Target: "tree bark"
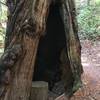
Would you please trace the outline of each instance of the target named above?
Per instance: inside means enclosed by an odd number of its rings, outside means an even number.
[[[31,85],[32,87],[32,79],[34,67],[35,58],[37,50],[38,42],[39,42],[39,38],[42,36],[45,29],[45,24],[48,13],[48,9],[50,4],[51,3],[46,0],[16,0],[16,2],[15,2],[12,0],[8,0],[7,2],[9,10],[9,14],[7,31],[7,35],[6,48],[4,53],[2,57],[1,56],[0,69],[0,77],[2,77],[0,88],[0,100],[29,100]]]
[[[72,73],[69,78],[69,79],[66,78],[67,74],[67,70],[64,70],[63,77],[64,82],[64,86],[66,91],[65,91],[67,96],[70,96],[79,89],[79,87],[83,86],[82,85],[81,79],[81,75],[83,72],[83,70],[81,62],[81,48],[80,41],[78,35],[78,26],[76,18],[76,11],[75,4],[74,0],[66,0],[62,2],[61,13],[65,28],[66,40],[66,44],[67,50],[65,50],[62,52],[63,58],[62,56],[64,66],[62,67],[65,69],[69,68],[66,66],[68,65],[70,69],[71,68]],[[70,83],[72,84],[68,84],[68,81],[72,81]]]
[[[45,28],[48,15],[49,9],[51,2],[58,2],[57,0],[14,0],[16,1],[11,0],[7,0],[7,5],[9,10],[8,13],[8,20],[6,36],[5,43],[5,51],[0,61],[0,100],[29,100],[31,85],[32,87],[32,78],[34,70],[34,66],[37,50],[38,45],[40,37],[44,35]],[[60,5],[61,14],[63,21],[64,26],[66,38],[66,47],[62,51],[61,55],[62,63],[62,70],[63,76],[62,74],[62,79],[64,82],[65,91],[68,96],[73,94],[81,85],[81,74],[83,71],[81,63],[81,49],[80,42],[78,36],[78,28],[76,18],[76,13],[74,0],[61,0],[59,3]],[[67,76],[69,77],[67,79],[66,75]]]

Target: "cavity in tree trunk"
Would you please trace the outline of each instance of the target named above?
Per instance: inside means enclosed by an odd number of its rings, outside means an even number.
[[[49,0],[17,0],[15,1],[11,0],[7,0],[8,12],[8,19],[6,36],[5,43],[5,51],[0,61],[0,100],[29,100],[31,85],[32,87],[32,78],[33,76],[33,80],[43,80],[49,82],[50,87],[51,89],[54,84],[56,79],[51,78],[56,76],[55,75],[56,72],[55,69],[58,69],[57,75],[61,78],[56,80],[59,81],[57,80],[62,80],[66,95],[71,96],[81,85],[81,74],[83,70],[82,71],[81,61],[80,56],[81,58],[81,49],[80,42],[78,36],[78,30],[76,18],[76,12],[75,7],[74,0],[62,0],[58,2],[59,1]],[[46,62],[50,65],[50,63],[54,64],[60,63],[58,67],[51,65],[51,67],[46,66],[42,67],[39,66],[39,60],[43,59],[44,60],[42,64],[46,64]],[[41,53],[42,49],[46,52],[42,53],[43,55],[39,54],[39,49]],[[47,74],[40,72],[45,70],[46,69],[46,73]],[[44,75],[48,75],[48,77],[44,78],[43,74]],[[42,56],[47,52],[47,56]],[[48,74],[53,72],[52,76]],[[51,22],[51,20],[54,18],[53,22]],[[54,25],[54,30],[53,27],[53,23]],[[39,79],[38,77],[39,74]]]

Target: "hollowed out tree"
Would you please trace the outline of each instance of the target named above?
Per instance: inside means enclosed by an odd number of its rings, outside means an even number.
[[[5,51],[1,58],[0,63],[0,100],[29,100],[30,92],[32,83],[32,79],[34,81],[47,81],[49,84],[50,91],[53,87],[56,82],[61,81],[63,86],[65,90],[63,91],[67,94],[65,95],[71,96],[81,85],[81,74],[83,70],[82,71],[81,60],[81,49],[80,42],[78,36],[78,28],[76,18],[76,13],[74,0],[7,0],[8,12],[8,18],[6,35],[5,40]]]

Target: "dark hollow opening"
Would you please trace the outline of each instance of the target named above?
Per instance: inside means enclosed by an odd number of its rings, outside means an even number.
[[[50,84],[49,85],[50,90],[54,85],[57,82],[61,80],[61,75],[60,62],[60,58],[61,50],[65,47],[66,43],[64,27],[62,19],[60,13],[59,4],[55,4],[55,5],[52,4],[50,8],[49,16],[48,17],[46,27],[46,31],[44,32],[46,32],[44,37],[41,37],[38,48],[37,56],[36,59],[35,68],[33,80],[36,81],[46,81]]]

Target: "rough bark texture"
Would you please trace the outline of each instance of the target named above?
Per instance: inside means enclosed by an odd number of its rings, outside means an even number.
[[[0,88],[0,100],[29,100],[31,85],[32,87],[32,74],[34,69],[35,55],[36,57],[37,48],[40,36],[44,34],[41,34],[44,32],[46,19],[47,17],[48,9],[50,2],[48,2],[45,0],[16,0],[16,2],[12,1],[13,0],[8,0],[7,2],[9,10],[9,15],[7,31],[7,38],[8,38],[6,42],[7,43],[5,52],[4,53],[1,59],[0,68],[1,68],[0,73],[1,74],[0,77],[2,77]]]
[[[81,74],[83,71],[81,63],[81,47],[80,42],[78,36],[78,27],[76,19],[76,13],[75,4],[74,0],[66,0],[62,2],[62,9],[61,7],[62,11],[61,9],[62,13],[62,17],[64,22],[66,37],[67,51],[65,51],[65,57],[66,55],[69,56],[64,58],[67,59],[65,58],[69,59],[69,64],[67,65],[69,65],[73,74],[73,78],[74,78],[72,87],[70,84],[69,86],[69,90],[67,91],[66,92],[67,95],[69,93],[70,96],[72,92],[72,95],[81,85]],[[67,73],[66,75],[67,71],[66,69],[64,74],[63,74],[65,77],[64,79],[65,83],[64,82],[65,86],[65,89],[68,89],[68,85],[66,85],[67,83],[66,78]],[[65,69],[67,66],[66,67],[67,63],[66,65],[65,63]]]
[[[7,5],[9,9],[8,14],[8,20],[6,37],[5,46],[5,51],[0,61],[0,100],[29,100],[30,93],[30,89],[32,84],[32,74],[34,70],[34,66],[36,55],[38,45],[40,37],[44,34],[48,13],[50,5],[51,4],[52,0],[14,0],[16,1],[11,0],[7,0]],[[81,74],[83,70],[82,71],[81,60],[81,49],[80,42],[78,36],[78,30],[76,18],[76,13],[74,0],[62,0],[59,2],[55,0],[53,0],[53,2],[55,1],[55,3],[59,3],[60,9],[65,31],[66,39],[66,46],[62,51],[61,55],[62,67],[62,79],[64,83],[65,91],[68,96],[72,95],[81,85]]]

